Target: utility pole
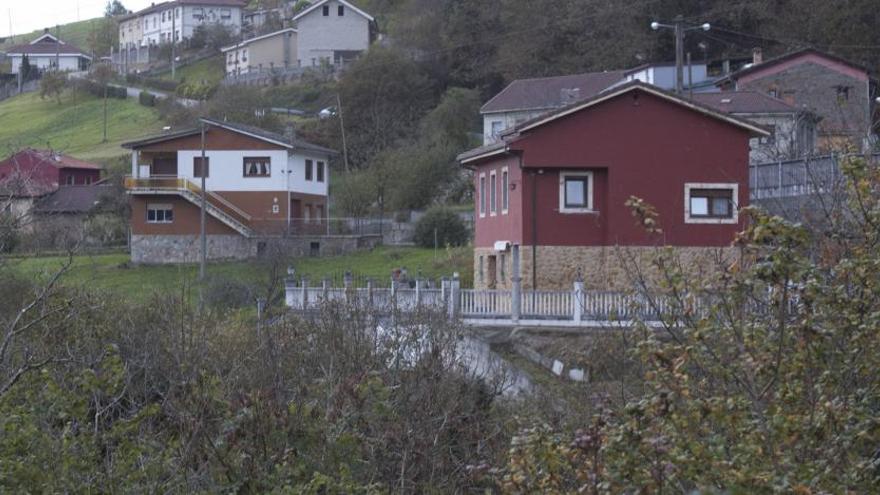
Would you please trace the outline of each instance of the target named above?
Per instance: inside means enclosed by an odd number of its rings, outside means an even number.
[[[656,31],[662,28],[674,29],[675,43],[675,60],[676,68],[675,91],[678,95],[683,92],[683,83],[684,77],[683,73],[684,55],[684,39],[686,31],[698,30],[709,31],[712,26],[708,23],[696,26],[686,26],[682,14],[675,17],[673,24],[665,24],[655,21],[650,24],[651,29]]]
[[[171,76],[174,81],[176,72],[175,53],[175,47],[177,39],[176,32],[176,20],[177,8],[176,6],[172,12],[172,22],[171,45]]]
[[[343,151],[344,165],[346,172],[349,172],[349,166],[347,150],[345,133],[344,126],[343,113],[340,94],[337,92],[337,106],[340,123],[341,135],[342,139]]]
[[[200,223],[200,238],[201,242],[200,265],[199,277],[202,282],[205,280],[206,270],[207,249],[206,230],[206,175],[207,170],[206,159],[206,126],[204,121],[201,121],[201,165],[200,169],[201,183],[201,200]]]
[[[55,65],[56,72],[60,71],[60,25],[56,25],[56,67]]]

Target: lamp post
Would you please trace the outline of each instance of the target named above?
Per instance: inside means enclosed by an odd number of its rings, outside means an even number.
[[[291,202],[290,179],[290,175],[294,172],[289,168],[284,171],[286,175],[286,182],[287,202],[286,206],[287,216],[287,227],[286,225],[287,236],[289,237],[291,233]]]
[[[655,21],[650,24],[651,29],[656,31],[662,28],[674,29],[675,39],[675,57],[676,69],[675,92],[681,94],[683,90],[683,52],[684,32],[696,30],[708,31],[712,28],[708,22],[697,26],[685,26],[683,15],[677,15],[673,24],[665,24]]]

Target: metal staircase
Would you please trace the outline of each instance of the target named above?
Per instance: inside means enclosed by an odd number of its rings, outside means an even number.
[[[184,177],[170,176],[152,176],[148,178],[138,178],[127,176],[125,180],[125,187],[129,194],[153,195],[164,194],[175,194],[185,199],[200,208],[202,204],[201,188]],[[206,195],[206,213],[210,215],[247,238],[253,237],[254,232],[248,225],[251,221],[251,216],[216,193],[208,191]]]

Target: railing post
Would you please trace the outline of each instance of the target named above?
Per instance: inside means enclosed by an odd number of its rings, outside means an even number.
[[[520,319],[522,307],[522,279],[520,271],[520,247],[517,243],[512,246],[512,275],[511,279],[512,283],[511,300],[511,317],[513,321],[517,321]]]
[[[415,284],[415,303],[416,307],[422,306],[421,305],[421,291],[423,282],[421,278],[420,277],[416,279]]]
[[[308,308],[308,281],[309,283],[308,277],[304,276],[301,278],[302,304],[302,309],[305,310]]]
[[[366,282],[367,294],[367,302],[368,308],[373,309],[373,282],[372,278],[368,278]]]
[[[445,276],[441,278],[441,300],[444,305],[448,305],[449,287],[449,279]]]
[[[450,287],[450,295],[448,307],[448,315],[450,319],[456,318],[460,313],[460,282],[459,275],[456,271],[453,276]]]
[[[347,303],[351,303],[351,296],[353,281],[353,277],[351,271],[346,271],[343,278],[344,290],[345,298]]]
[[[582,321],[583,317],[582,299],[584,290],[584,282],[579,272],[577,280],[573,283],[573,319],[576,323]]]
[[[392,312],[393,314],[396,310],[397,306],[397,283],[393,277],[391,278],[390,293],[390,301]]]
[[[322,286],[323,298],[325,303],[328,302],[329,295],[330,281],[328,277],[324,277],[322,280]]]

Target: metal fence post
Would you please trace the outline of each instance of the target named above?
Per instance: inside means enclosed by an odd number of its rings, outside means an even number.
[[[301,280],[302,302],[302,310],[306,310],[308,306],[308,283],[309,281],[307,276],[303,276]]]

